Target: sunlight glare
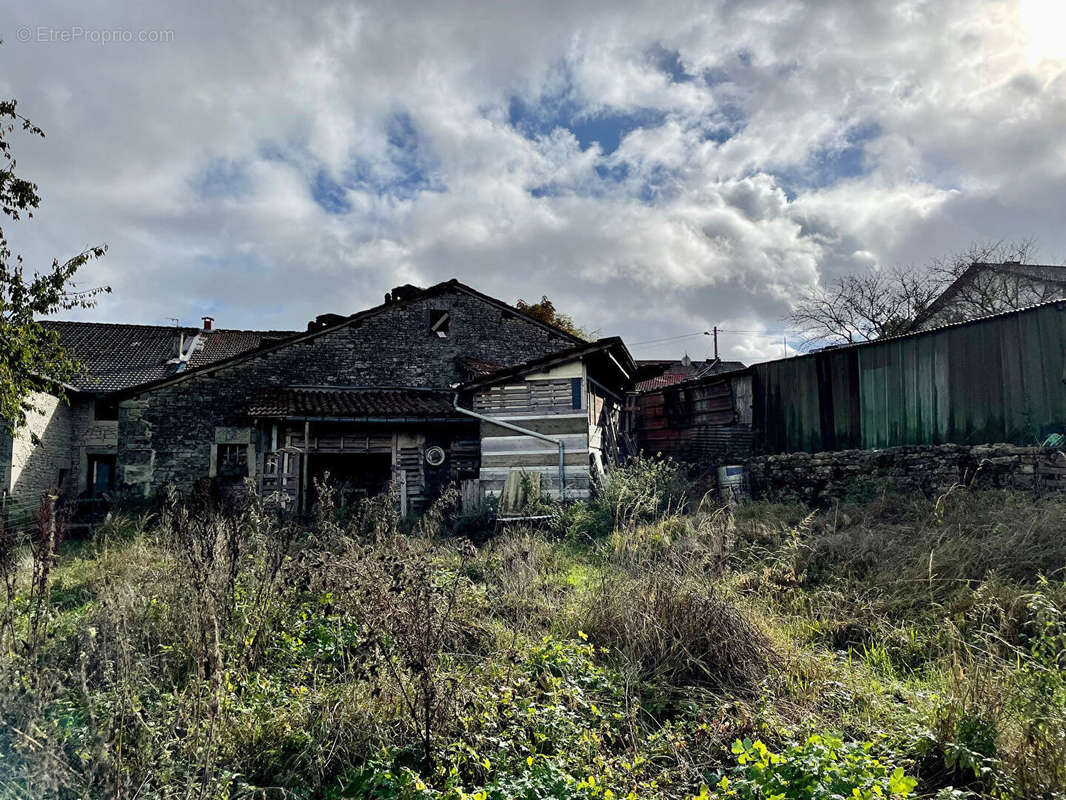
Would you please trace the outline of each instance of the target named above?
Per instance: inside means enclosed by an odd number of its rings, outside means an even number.
[[[1032,57],[1038,60],[1045,59],[1066,59],[1066,0],[1021,0],[1019,10],[1020,25],[1029,38],[1029,50]]]

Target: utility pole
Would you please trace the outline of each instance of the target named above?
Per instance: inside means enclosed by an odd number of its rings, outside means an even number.
[[[714,359],[717,361],[719,357],[718,344],[718,330],[717,326],[712,327],[713,335]]]

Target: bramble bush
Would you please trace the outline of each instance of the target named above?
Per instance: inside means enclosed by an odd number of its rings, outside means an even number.
[[[564,533],[581,541],[600,539],[617,529],[628,529],[638,525],[653,522],[682,512],[690,498],[692,487],[681,464],[670,458],[635,456],[614,467],[608,475],[594,484],[591,499],[570,504],[561,510],[556,525]]]

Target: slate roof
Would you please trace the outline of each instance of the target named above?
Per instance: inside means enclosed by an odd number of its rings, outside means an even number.
[[[421,301],[442,293],[452,291],[461,292],[478,299],[501,310],[506,314],[521,318],[532,324],[570,341],[578,347],[588,344],[585,340],[556,326],[537,319],[511,305],[480,292],[454,278],[424,289],[409,285],[396,288],[386,295],[386,303],[344,317],[339,315],[321,315],[324,325],[311,324],[308,331],[295,333],[262,344],[260,349],[271,350],[313,339],[348,325],[357,325],[366,319],[398,307]],[[243,351],[227,358],[223,357],[207,363],[195,365],[177,374],[169,374],[155,380],[143,390],[150,390],[165,383],[176,383],[203,372],[209,372],[248,357],[248,351]],[[325,318],[341,320],[334,324]]]
[[[447,392],[409,388],[308,387],[268,387],[259,390],[249,405],[248,416],[263,418],[318,419],[333,419],[353,421],[387,420],[391,421],[439,419],[468,419],[454,410],[451,392]]]
[[[185,351],[188,355],[187,370],[200,367],[278,342],[296,334],[289,331],[259,331],[219,329],[203,332],[196,328],[87,322],[43,321],[42,326],[58,332],[62,346],[87,368],[85,374],[70,383],[75,389],[93,393],[105,393],[127,389],[171,376],[177,372],[179,365],[168,363],[177,356],[178,334],[184,334]]]

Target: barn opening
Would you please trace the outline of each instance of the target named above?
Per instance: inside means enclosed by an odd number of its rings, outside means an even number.
[[[328,478],[329,483],[335,490],[334,502],[341,506],[349,506],[361,499],[379,494],[387,490],[393,477],[392,458],[390,453],[312,453],[309,458],[308,467],[312,482],[310,489],[316,494],[313,499],[317,501],[316,483]]]

